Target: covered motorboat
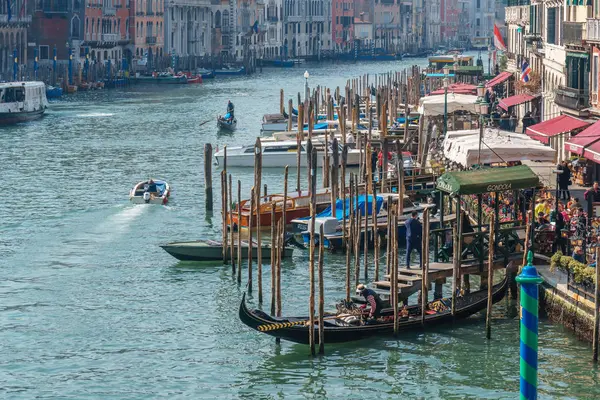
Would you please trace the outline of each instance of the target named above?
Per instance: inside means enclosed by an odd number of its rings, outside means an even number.
[[[223,243],[219,241],[207,240],[198,240],[196,241],[174,242],[159,246],[165,250],[165,251],[177,259],[183,261],[216,261],[223,260]],[[261,258],[264,260],[270,260],[271,254],[271,246],[266,244],[261,246]],[[242,258],[247,259],[249,242],[246,240],[242,240]],[[282,254],[283,257],[291,257],[294,249],[289,247],[284,247]],[[258,259],[257,245],[254,241],[252,244],[252,253],[253,259]],[[226,260],[231,260],[231,254],[230,249],[226,244]],[[236,250],[234,245],[234,255]]]
[[[130,201],[135,204],[159,204],[166,205],[170,196],[171,190],[169,185],[166,181],[153,179],[148,179],[150,180],[140,182],[134,186],[130,192]]]
[[[33,120],[42,117],[48,106],[45,83],[35,81],[33,82],[18,82],[0,83],[0,125],[8,125]]]
[[[447,298],[439,299],[428,303],[424,322],[421,315],[421,305],[409,306],[399,314],[398,331],[419,331],[469,317],[478,312],[486,309],[488,296],[486,288],[457,298],[456,311],[454,317],[451,312],[451,299]],[[359,316],[346,313],[327,314],[324,323],[324,333],[325,343],[340,343],[353,341],[375,336],[390,336],[394,333],[393,308],[382,309],[381,317],[372,323],[367,323]],[[318,321],[315,316],[315,324],[311,329],[308,317],[273,317],[260,310],[248,308],[244,294],[239,309],[239,316],[242,322],[254,330],[282,339],[297,343],[309,344],[309,330],[314,329],[315,342],[318,342]],[[492,302],[496,303],[504,297],[508,286],[508,274],[502,281],[493,287]]]

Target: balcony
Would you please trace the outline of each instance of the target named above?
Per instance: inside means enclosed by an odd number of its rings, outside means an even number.
[[[580,111],[584,109],[589,107],[589,91],[586,89],[578,89],[572,88],[565,86],[559,85],[558,89],[555,92],[555,98],[554,100],[557,105],[572,110]]]
[[[600,19],[587,19],[586,40],[589,42],[593,42],[600,43]]]
[[[581,46],[584,38],[584,23],[580,22],[563,22],[563,39],[565,45],[570,45]]]
[[[119,39],[119,34],[113,33],[106,33],[102,34],[102,41],[105,42],[117,42]]]
[[[155,45],[157,42],[157,37],[155,36],[150,36],[146,37],[146,44],[151,45]]]
[[[8,21],[8,15],[6,14],[0,14],[0,23],[7,24],[7,23],[14,24],[27,24],[31,23],[32,19],[31,15],[26,16],[18,17],[13,14],[10,21]]]
[[[102,9],[103,15],[108,16],[112,16],[116,15],[116,8],[113,6],[104,6]]]

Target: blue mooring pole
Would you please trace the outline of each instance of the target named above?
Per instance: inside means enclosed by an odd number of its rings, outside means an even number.
[[[72,58],[73,60],[72,50],[73,49],[69,48],[68,53],[68,84],[71,85],[72,85],[73,81],[73,77]]]
[[[520,275],[516,276],[516,281],[521,285],[520,300],[521,311],[520,326],[520,400],[532,400],[537,399],[538,351],[538,328],[539,324],[538,315],[538,287],[543,281],[532,264],[533,260],[533,254],[530,250],[527,257],[527,264],[523,269]]]
[[[34,49],[34,80],[38,81],[37,80],[38,74],[38,49],[36,46]]]
[[[13,54],[13,81],[17,81],[18,67],[18,62],[17,49],[14,49]]]
[[[53,85],[56,85],[56,78],[57,60],[57,50],[56,46],[54,46],[53,51]]]

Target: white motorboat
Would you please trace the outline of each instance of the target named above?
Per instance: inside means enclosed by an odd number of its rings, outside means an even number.
[[[297,153],[298,147],[296,141],[272,141],[270,142],[261,142],[262,146],[262,165],[264,168],[273,167],[283,167],[287,166],[294,167],[297,165]],[[227,165],[233,167],[254,167],[255,145],[248,145],[237,147],[227,147]],[[348,149],[347,166],[358,166],[360,163],[360,150]],[[324,157],[325,149],[323,144],[316,141],[312,144],[318,150],[317,159],[317,166],[322,168],[324,161]],[[300,167],[307,168],[306,142],[301,142],[300,149],[301,153],[300,162]],[[224,150],[219,150],[215,155],[218,164],[223,165]],[[338,144],[340,155],[344,148]]]
[[[8,125],[36,119],[41,117],[48,106],[48,102],[46,96],[46,88],[43,82],[30,81],[32,82],[18,82],[0,83],[0,125]]]
[[[164,180],[151,179],[137,183],[130,191],[130,201],[135,204],[160,204],[165,205],[167,204],[171,193],[171,189],[168,183]]]
[[[282,114],[264,114],[262,122],[262,133],[268,133],[277,132],[286,130],[288,125],[288,117]],[[294,116],[293,115],[292,122],[296,122],[298,117]]]

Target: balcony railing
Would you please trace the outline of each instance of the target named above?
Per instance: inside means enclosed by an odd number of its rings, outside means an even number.
[[[587,19],[586,40],[589,42],[600,42],[600,19]]]
[[[146,44],[153,45],[157,43],[157,37],[155,36],[148,36],[150,37],[146,37]]]
[[[584,38],[584,23],[580,22],[568,22],[564,21],[563,24],[563,40],[565,45],[574,45],[581,46]]]
[[[119,39],[119,34],[113,33],[106,33],[102,34],[102,41],[105,42],[117,42]]]
[[[110,16],[112,16],[116,15],[116,8],[113,6],[103,6],[102,9],[103,15]]]
[[[18,17],[13,14],[9,22],[8,19],[8,15],[6,14],[0,14],[0,23],[31,23],[32,19],[31,15],[26,16]]]
[[[565,86],[559,85],[559,86],[555,93],[555,103],[560,106],[573,110],[579,111],[589,107],[589,91],[586,89],[578,89],[572,88]]]

